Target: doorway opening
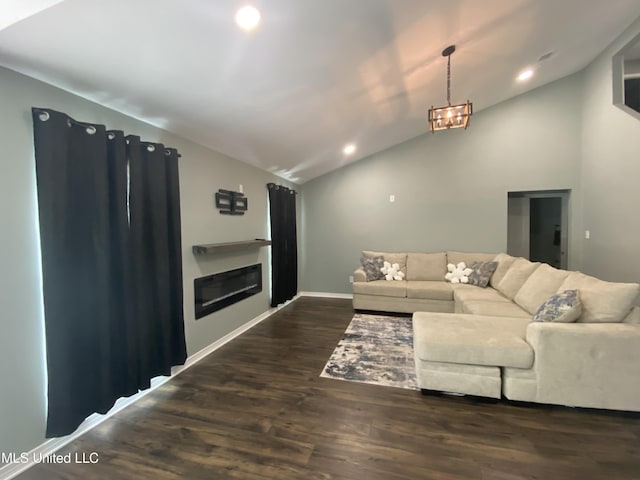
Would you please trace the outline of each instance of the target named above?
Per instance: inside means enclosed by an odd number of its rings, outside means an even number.
[[[543,262],[557,268],[566,269],[568,261],[568,210],[570,190],[548,190],[540,191],[508,192],[508,217],[507,240],[507,253],[513,256],[523,257],[535,262]]]

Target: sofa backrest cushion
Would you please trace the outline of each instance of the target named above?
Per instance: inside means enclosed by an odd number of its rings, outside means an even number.
[[[407,257],[406,280],[431,281],[443,281],[447,271],[447,258],[443,251],[438,253],[408,253]]]
[[[584,274],[580,272],[571,272],[559,288],[558,291],[577,289],[583,306],[582,314],[578,320],[579,323],[613,323],[622,322],[631,310],[640,293],[640,285],[636,283],[617,283],[604,281]]]
[[[506,297],[512,300],[525,282],[534,271],[540,266],[540,262],[531,262],[524,258],[520,257],[515,260],[509,268],[500,282],[495,288]]]
[[[386,261],[392,264],[397,263],[399,264],[400,270],[406,277],[407,273],[406,265],[407,257],[407,253],[393,253],[385,252],[367,251],[363,251],[362,254],[363,257],[373,258],[374,257],[380,256],[384,257],[384,261]]]
[[[513,301],[530,313],[534,314],[542,304],[546,302],[549,298],[557,292],[559,288],[570,273],[569,271],[556,269],[546,264],[541,264],[526,280],[513,299]]]
[[[636,324],[640,324],[640,307],[636,306],[631,309],[631,310],[628,315],[624,318],[623,322],[626,323]]]
[[[496,255],[495,253],[471,253],[455,251],[447,251],[447,263],[450,263],[456,265],[461,262],[464,262],[467,267],[468,267],[475,262],[489,262],[493,260]]]
[[[492,260],[498,263],[496,269],[492,275],[489,283],[494,289],[498,285],[510,267],[517,258],[512,256],[505,253],[500,253]]]

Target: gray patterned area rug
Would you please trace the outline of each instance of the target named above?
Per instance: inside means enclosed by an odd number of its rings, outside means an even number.
[[[323,370],[321,377],[381,385],[415,390],[419,389],[416,382],[413,348],[412,318],[394,317],[378,315],[355,314],[351,322]]]

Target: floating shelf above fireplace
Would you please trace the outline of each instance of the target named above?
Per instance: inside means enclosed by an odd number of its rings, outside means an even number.
[[[196,245],[192,246],[192,251],[194,255],[199,255],[221,253],[232,251],[243,250],[254,248],[260,248],[264,246],[268,246],[272,244],[271,240],[259,239],[252,240],[210,244]]]

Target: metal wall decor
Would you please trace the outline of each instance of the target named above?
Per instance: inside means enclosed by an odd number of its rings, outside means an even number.
[[[244,213],[248,208],[248,200],[243,193],[223,189],[219,189],[215,194],[215,200],[216,206],[220,211],[221,214],[234,215],[244,215]]]

